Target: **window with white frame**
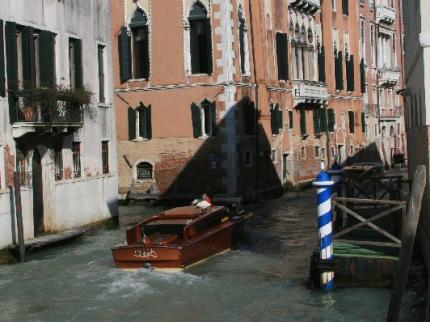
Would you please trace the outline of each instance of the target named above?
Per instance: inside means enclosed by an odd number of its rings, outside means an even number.
[[[199,105],[193,103],[191,107],[192,117],[193,133],[195,138],[207,137],[216,135],[216,106],[215,102],[211,102],[206,99]]]

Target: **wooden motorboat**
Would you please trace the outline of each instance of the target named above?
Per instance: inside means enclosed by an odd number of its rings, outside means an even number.
[[[112,252],[117,267],[124,269],[154,268],[158,270],[173,271],[178,271],[204,260],[213,255],[229,250],[239,239],[243,231],[245,222],[252,215],[244,211],[234,211],[224,206],[211,206],[205,209],[195,206],[189,206],[175,208],[149,218],[137,224],[126,232],[127,244],[113,247]]]

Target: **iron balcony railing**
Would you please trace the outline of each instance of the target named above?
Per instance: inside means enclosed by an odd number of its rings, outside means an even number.
[[[81,126],[83,122],[83,107],[72,98],[59,95],[54,99],[44,99],[39,95],[34,95],[33,91],[23,90],[18,90],[8,94],[14,96],[14,100],[16,115],[16,122],[48,124],[55,125],[70,125]]]

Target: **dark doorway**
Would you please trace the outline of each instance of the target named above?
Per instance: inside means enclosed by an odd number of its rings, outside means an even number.
[[[33,201],[33,209],[34,231],[35,236],[42,234],[44,231],[44,216],[43,193],[42,168],[41,159],[39,152],[36,149],[33,154],[32,165],[32,179]]]

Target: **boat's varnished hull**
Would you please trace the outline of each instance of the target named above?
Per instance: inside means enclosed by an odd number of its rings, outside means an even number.
[[[178,245],[161,245],[147,246],[143,244],[121,245],[112,249],[113,256],[117,267],[123,269],[129,269],[152,268],[166,270],[180,270],[199,262],[209,257],[225,251],[233,247],[243,229],[246,218],[234,222],[228,222],[204,233],[191,240],[185,242]]]

